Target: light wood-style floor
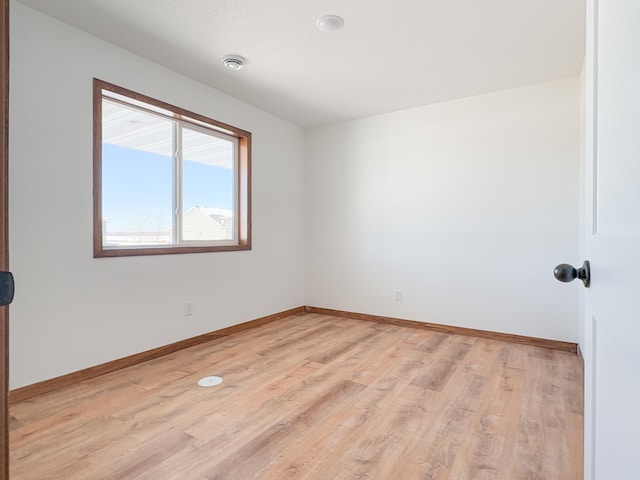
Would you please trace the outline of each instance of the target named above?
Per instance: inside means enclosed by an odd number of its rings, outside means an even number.
[[[11,408],[11,480],[138,479],[173,480],[228,479],[233,480],[270,479],[489,480],[582,480],[582,371],[576,354],[514,344],[321,315],[308,314],[294,316],[18,403]],[[223,375],[225,383],[213,388],[198,387],[196,381],[206,375]]]

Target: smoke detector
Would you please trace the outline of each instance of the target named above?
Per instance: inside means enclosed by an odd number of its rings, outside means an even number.
[[[327,32],[341,30],[344,26],[345,22],[343,18],[337,15],[324,15],[317,19],[316,25],[319,30]]]
[[[223,57],[222,62],[225,67],[230,70],[236,71],[242,69],[246,61],[244,57],[237,55],[227,55]]]

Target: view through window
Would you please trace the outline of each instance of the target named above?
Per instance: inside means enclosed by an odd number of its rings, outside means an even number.
[[[249,249],[249,133],[100,81],[96,79],[96,109],[99,113],[96,126],[95,165],[96,192],[100,194],[94,201],[94,229],[96,256],[107,256]]]

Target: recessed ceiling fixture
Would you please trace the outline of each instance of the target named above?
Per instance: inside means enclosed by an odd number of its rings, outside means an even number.
[[[230,70],[236,71],[242,69],[246,61],[244,57],[237,55],[225,55],[222,60],[223,65]]]
[[[316,22],[317,28],[322,31],[336,31],[342,29],[345,23],[343,18],[337,15],[324,15],[319,18]]]

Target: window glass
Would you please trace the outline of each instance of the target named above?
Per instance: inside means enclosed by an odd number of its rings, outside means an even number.
[[[183,155],[182,170],[182,241],[218,241],[233,240],[235,236],[235,220],[234,216],[235,204],[235,160],[236,142],[207,133],[187,128],[182,128],[182,151]]]
[[[148,113],[137,111],[107,100],[103,100],[102,185],[103,229],[103,245],[110,247],[127,246],[166,245],[172,243],[171,231],[173,211],[172,199],[173,193],[172,122]]]
[[[239,250],[250,249],[250,133],[99,80],[94,79],[94,257]]]

